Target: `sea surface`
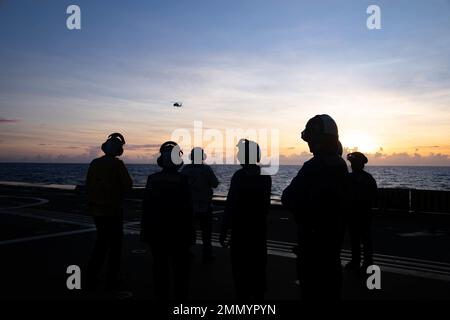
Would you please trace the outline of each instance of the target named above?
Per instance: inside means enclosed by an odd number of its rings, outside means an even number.
[[[53,163],[49,164],[17,163],[0,163],[0,181],[34,183],[48,185],[54,184],[59,185],[83,185],[85,180],[88,164],[57,164]],[[366,168],[375,178],[379,187],[392,188],[403,188],[433,190],[450,190],[450,167],[408,167],[397,166],[393,167],[385,166],[370,166]],[[290,182],[297,173],[301,166],[295,166],[281,165],[277,174],[272,176],[272,194],[276,196],[281,195],[282,191]],[[234,172],[240,168],[236,165],[213,165],[212,167],[221,183],[214,193],[226,195],[229,185],[230,180]],[[128,164],[127,167],[134,181],[134,186],[144,186],[148,175],[159,170],[158,166],[154,165]]]

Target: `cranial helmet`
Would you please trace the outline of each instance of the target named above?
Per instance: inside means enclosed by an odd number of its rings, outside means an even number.
[[[359,152],[354,152],[347,154],[347,160],[351,162],[351,163],[356,162],[363,163],[361,164],[366,164],[368,163],[368,159],[367,158],[363,153]]]
[[[190,158],[193,164],[202,164],[205,159],[206,161],[207,156],[202,148],[198,147],[194,147],[191,151]]]
[[[328,115],[324,114],[320,115],[316,115],[308,121],[304,130],[301,134],[302,139],[307,142],[312,142],[319,141],[327,137],[334,137],[338,140],[338,129],[335,121]]]
[[[167,141],[161,145],[160,150],[160,155],[157,159],[157,163],[160,167],[168,169],[177,169],[181,167],[183,163],[182,157],[183,153],[181,149],[177,143],[173,141]]]
[[[125,144],[125,140],[123,136],[119,133],[111,133],[113,134],[109,135],[107,140],[102,144],[101,148],[103,152],[107,155],[114,156],[119,156],[123,154],[124,150],[123,151],[123,147]]]
[[[238,155],[237,153],[238,160],[242,166],[243,165],[256,164],[260,162],[261,156],[261,151],[259,146],[256,142],[246,139],[241,139],[238,143],[237,145],[238,149]]]

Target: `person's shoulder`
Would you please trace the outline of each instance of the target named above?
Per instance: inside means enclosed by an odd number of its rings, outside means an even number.
[[[341,156],[336,154],[336,155],[315,156],[304,164],[301,170],[306,173],[322,172],[323,170],[336,172],[340,172],[342,174],[348,174],[348,169],[347,165],[345,161]]]
[[[372,175],[373,174],[371,174],[365,170],[362,171],[366,179],[367,179],[371,182],[375,182],[376,184],[376,181]]]
[[[346,167],[347,167],[347,163],[346,162],[343,158],[342,156],[338,155],[336,155],[337,160],[340,164],[345,166]]]
[[[93,163],[94,165],[99,163],[105,160],[103,159],[106,157],[102,156],[97,158],[96,158],[92,160],[90,164],[92,165]]]
[[[347,174],[349,173],[348,166],[346,162],[342,157],[342,156],[337,155],[339,165],[343,173]]]
[[[313,166],[319,163],[319,162],[318,158],[313,156],[312,158],[308,160],[303,163],[302,168],[307,167],[305,168],[312,166]]]
[[[340,155],[336,154],[331,154],[333,155],[327,155],[325,159],[326,159],[326,164],[331,165],[329,166],[343,167],[347,168],[347,164],[345,160]]]
[[[308,172],[317,168],[321,166],[321,163],[318,157],[312,157],[312,158],[304,162],[298,173],[299,174],[301,174],[303,172]]]
[[[338,170],[343,172],[344,173],[348,174],[348,167],[346,162],[341,156],[337,154],[333,154],[326,157],[325,165],[328,167],[333,168],[333,170]]]
[[[112,160],[115,165],[119,167],[125,167],[125,164],[123,160],[119,158],[115,157]]]
[[[173,173],[175,177],[178,177],[181,181],[185,182],[183,181],[187,181],[189,180],[189,176],[185,173],[181,171],[177,171]]]
[[[207,164],[203,164],[203,166],[202,164],[203,170],[214,173],[214,171],[211,166]]]
[[[148,178],[149,181],[161,181],[174,182],[187,181],[189,177],[185,174],[179,171],[160,171],[149,175]]]
[[[232,181],[233,180],[237,179],[244,175],[244,170],[245,169],[241,168],[239,169],[233,173],[232,177]]]
[[[89,166],[91,167],[94,167],[98,162],[98,158],[94,159],[90,162]]]
[[[97,168],[102,167],[106,165],[107,165],[107,160],[105,156],[101,156],[101,157],[96,158],[91,161],[90,166],[92,168]]]
[[[150,182],[157,180],[161,177],[162,172],[160,171],[158,172],[153,173],[149,175],[148,174],[147,181]]]
[[[190,171],[193,167],[193,165],[191,164],[186,164],[182,167],[181,172]]]
[[[192,173],[192,169],[190,164],[187,164],[183,166],[179,172],[183,175],[187,176],[187,177],[191,175]]]
[[[271,184],[272,182],[272,177],[269,175],[268,175],[262,174],[264,175],[260,175],[260,178],[263,183],[267,184]]]

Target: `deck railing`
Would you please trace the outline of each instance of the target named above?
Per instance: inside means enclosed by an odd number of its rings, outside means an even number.
[[[427,190],[423,190],[400,188],[379,188],[378,193],[377,200],[374,204],[374,208],[384,211],[394,210],[404,212],[419,212],[424,213],[428,212],[435,213],[446,213],[450,214],[450,191]],[[138,198],[142,198],[143,188],[134,188],[130,195],[131,197]],[[272,203],[275,207],[281,205],[280,197],[273,196]],[[213,200],[223,203],[226,198],[224,195],[215,195]],[[85,192],[85,186],[76,186],[75,190],[78,192]]]

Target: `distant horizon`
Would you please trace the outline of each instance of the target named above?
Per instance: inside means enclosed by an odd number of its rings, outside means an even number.
[[[52,165],[56,164],[57,165],[89,165],[91,162],[80,162],[76,163],[66,162],[15,162],[1,161],[0,159],[0,165],[3,164],[35,164]],[[374,165],[366,164],[365,167],[439,167],[446,168],[446,167],[450,168],[450,165]],[[157,165],[157,163],[142,163],[126,162],[124,161],[125,165]],[[207,164],[213,166],[242,166],[239,164]],[[280,164],[280,166],[303,166],[303,162],[298,164]],[[185,165],[191,163],[187,162]],[[346,164],[350,167],[349,163]],[[263,166],[265,165],[260,165]]]

